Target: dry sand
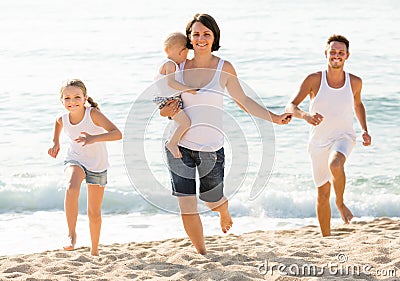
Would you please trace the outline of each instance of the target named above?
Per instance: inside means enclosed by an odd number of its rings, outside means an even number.
[[[188,239],[172,239],[142,243],[100,245],[100,257],[90,257],[89,248],[80,248],[72,252],[58,251],[49,251],[41,253],[0,257],[0,280],[176,280],[400,280],[400,220],[381,218],[369,222],[360,221],[334,228],[331,237],[321,238],[317,226],[308,226],[293,230],[279,231],[258,231],[244,234],[206,237],[208,252],[206,256],[196,254],[193,247]]]

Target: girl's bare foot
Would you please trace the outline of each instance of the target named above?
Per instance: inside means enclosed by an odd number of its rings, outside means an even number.
[[[349,224],[352,218],[354,217],[352,213],[347,207],[344,203],[342,206],[339,206],[337,207],[342,219],[343,220],[345,224]]]
[[[68,245],[63,247],[64,250],[69,251],[73,251],[76,243],[76,234],[72,234],[74,235],[69,235],[67,239],[68,239],[68,243],[67,243]]]
[[[171,144],[169,141],[166,145],[166,148],[170,151],[174,158],[182,158],[182,155],[179,149],[178,145]]]

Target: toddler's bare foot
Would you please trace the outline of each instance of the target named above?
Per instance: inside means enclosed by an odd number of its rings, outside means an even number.
[[[67,239],[68,239],[68,243],[67,243],[68,245],[63,247],[64,250],[69,251],[73,251],[76,243],[76,234],[72,234],[74,235],[69,235]]]
[[[342,219],[343,220],[345,224],[349,224],[352,218],[354,217],[352,213],[347,207],[344,203],[343,205],[339,207],[339,206],[337,207]]]
[[[178,146],[170,143],[169,141],[166,145],[166,148],[170,151],[174,158],[182,158],[182,155],[180,151]]]
[[[98,249],[92,249],[91,251],[91,255],[94,256],[99,256],[99,252]]]

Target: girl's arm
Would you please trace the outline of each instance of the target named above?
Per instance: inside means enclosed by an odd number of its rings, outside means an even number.
[[[58,154],[60,149],[60,145],[59,140],[60,134],[63,126],[62,122],[62,118],[61,116],[57,118],[55,124],[53,140],[53,147],[48,150],[48,153],[51,157],[56,158]]]
[[[198,89],[194,89],[187,86],[175,80],[175,76],[176,68],[174,63],[170,61],[169,61],[165,63],[165,73],[168,84],[168,86],[176,90],[181,91],[187,92],[195,95]]]
[[[237,77],[236,72],[233,66],[229,62],[225,61],[223,68],[223,72],[227,73],[226,82],[226,87],[230,95],[238,105],[242,109],[252,115],[277,124],[287,124],[290,122],[292,114],[290,113],[285,113],[278,115],[273,113],[256,102],[251,98],[246,95],[241,86]]]
[[[122,138],[122,134],[118,128],[102,113],[96,109],[92,109],[90,112],[93,121],[95,125],[102,127],[108,132],[97,135],[91,135],[86,132],[81,132],[82,135],[74,140],[79,143],[83,143],[83,146],[87,144],[91,144],[96,142],[111,141],[119,140]]]

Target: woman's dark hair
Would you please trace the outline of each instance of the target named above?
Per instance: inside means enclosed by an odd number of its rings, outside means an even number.
[[[207,14],[196,14],[193,18],[193,19],[188,22],[186,29],[187,42],[187,46],[189,49],[193,49],[193,45],[190,43],[191,39],[190,35],[192,31],[192,27],[195,22],[200,22],[209,29],[211,30],[214,36],[214,40],[211,51],[215,51],[219,50],[220,46],[219,44],[220,38],[220,30],[214,18],[211,16]]]

